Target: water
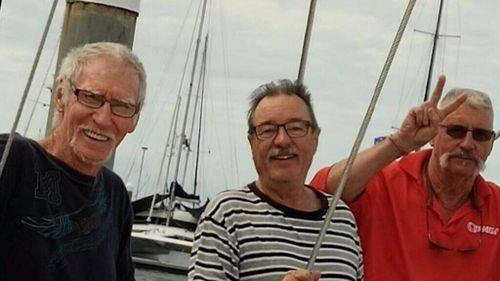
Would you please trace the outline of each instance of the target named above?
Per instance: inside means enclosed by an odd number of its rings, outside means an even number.
[[[153,268],[140,266],[136,266],[136,274],[135,272],[136,281],[185,281],[187,278],[185,274],[180,274],[172,272],[167,272],[169,271]]]
[[[158,241],[142,239],[132,239],[132,251],[135,259],[144,259],[153,262],[160,262],[164,265],[168,265],[172,268],[176,268],[179,270],[172,269],[168,269],[165,267],[157,267],[136,262],[135,263],[136,272],[135,276],[137,281],[175,281],[186,280],[186,271],[189,264],[190,252],[176,251],[172,247],[168,248],[164,245],[158,244]]]

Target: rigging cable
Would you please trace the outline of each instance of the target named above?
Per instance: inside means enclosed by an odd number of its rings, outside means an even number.
[[[32,120],[34,113],[36,110],[37,105],[39,102],[42,91],[44,89],[45,83],[42,83],[38,92],[34,105],[32,109],[25,128],[23,135],[26,136]],[[49,66],[47,69],[46,73],[45,73],[43,81],[46,81],[51,69],[51,67],[54,61],[55,55],[57,52],[57,48],[54,48],[49,62]],[[56,43],[56,46],[58,46],[60,41],[60,35]],[[51,94],[52,96],[52,89],[50,88],[49,87]],[[46,106],[45,102],[43,106]]]
[[[357,154],[375,107],[377,101],[389,70],[406,26],[414,6],[416,0],[410,0],[407,7],[397,32],[384,65],[380,76],[377,82],[373,96],[366,113],[357,136],[343,172],[338,186],[337,186],[333,201],[330,205],[320,232],[316,241],[314,248],[307,265],[306,269],[311,271],[315,260],[319,252],[320,248],[328,227],[335,212],[336,207],[338,203],[346,182],[348,173],[350,172],[352,165]]]
[[[203,5],[196,43],[193,62],[192,70],[189,84],[189,88],[186,103],[186,109],[184,113],[183,122],[181,132],[179,145],[174,174],[174,182],[177,182],[179,173],[179,166],[181,158],[181,153],[182,149],[185,139],[185,135],[190,102],[192,94],[194,77],[195,75],[199,50],[205,15],[207,0],[203,0]],[[173,203],[176,186],[176,184],[173,184],[170,193],[168,204],[168,209],[167,220],[166,224],[168,227],[172,218]]]
[[[231,93],[232,86],[231,85],[231,75],[228,60],[227,41],[225,37],[228,32],[224,29],[227,25],[225,21],[224,5],[224,1],[220,1],[220,26],[221,48],[223,62],[225,98],[226,104],[225,108],[234,108],[233,103],[233,96]],[[233,142],[230,142],[230,146],[228,150],[228,160],[227,162],[234,172],[226,173],[223,174],[223,186],[230,186],[238,183],[239,176],[238,157],[237,149]],[[224,131],[227,133],[236,131],[231,120],[236,120],[234,116],[234,111],[226,110],[227,130]],[[224,171],[230,171],[223,166],[226,161],[221,161],[222,169]],[[231,182],[228,179],[227,173],[231,178]],[[216,135],[220,140],[220,133]],[[230,135],[224,139],[230,139]]]
[[[15,119],[2,155],[0,162],[0,177],[1,177],[7,160],[13,140],[14,134],[17,128],[24,105],[34,76],[35,71],[37,67],[41,54],[41,52],[45,43],[49,28],[52,21],[53,17],[57,4],[58,0],[54,0],[47,20],[41,40],[39,44],[37,52],[25,87],[16,115]]]
[[[461,36],[460,38],[459,36],[458,41],[457,51],[456,58],[455,77],[458,77],[458,68],[460,64],[460,60],[461,40]],[[458,13],[458,34],[462,34],[462,24],[460,15],[462,15],[461,9],[460,6],[460,1],[456,1],[457,5]]]
[[[443,5],[444,0],[440,0],[437,22],[435,29],[435,30],[431,55],[431,58],[428,70],[428,74],[427,78],[425,91],[424,102],[428,100],[429,96],[430,88],[432,77],[434,65],[435,55],[438,40],[440,36],[439,32],[440,28],[442,11]]]
[[[194,175],[193,194],[197,195],[198,177],[199,177],[198,172],[199,168],[201,143],[202,137],[202,129],[204,128],[203,123],[203,115],[204,103],[205,93],[206,71],[207,50],[208,46],[208,35],[206,35],[205,45],[205,49],[203,55],[202,66],[199,85],[201,85],[200,108],[198,124],[198,136],[196,152],[195,166],[194,171]]]
[[[208,12],[205,38],[198,78],[197,86],[194,103],[192,107],[192,117],[187,119],[191,120],[189,136],[184,140],[186,151],[184,161],[182,180],[180,181],[181,185],[187,186],[185,180],[188,169],[189,159],[192,152],[193,138],[195,128],[197,125],[197,121],[196,119],[198,111],[198,105],[200,101],[200,92],[204,90],[204,82],[202,86],[202,80],[204,77],[204,73],[206,66],[207,55],[209,34],[211,29],[212,2],[211,0],[209,7],[207,8]],[[201,135],[198,135],[197,142],[198,146],[201,136]],[[200,104],[200,117],[202,110],[202,104]],[[201,152],[196,149],[196,156]],[[201,126],[201,119],[199,125],[197,126]],[[196,177],[195,180],[196,183]]]
[[[125,178],[125,182],[127,182],[130,176],[135,165],[137,156],[139,155],[141,145],[138,144],[143,144],[146,137],[146,135],[151,136],[151,132],[150,134],[143,134],[139,141],[137,143],[135,151],[133,157],[130,157],[131,161],[127,164],[128,168],[129,166],[127,174]],[[178,43],[181,34],[186,24],[188,15],[192,8],[193,0],[190,3],[182,22],[180,30],[175,40],[174,47],[172,51],[166,61],[167,63],[171,61],[174,56]],[[191,48],[196,28],[194,28],[191,36],[191,40],[189,44],[188,53],[184,67],[180,85],[178,91],[178,95],[180,95],[188,63],[189,55],[190,57]],[[149,124],[149,128],[143,131],[150,132],[157,129],[158,120],[162,115],[157,113],[155,121],[151,122],[147,119],[142,121],[146,124]],[[153,96],[153,101],[156,98],[160,88],[158,85]],[[160,77],[163,77],[165,73],[167,68],[165,67]],[[198,17],[197,15],[194,25],[196,26]],[[167,138],[167,147],[168,145],[169,138]],[[199,15],[200,6],[197,12]],[[158,84],[162,86],[162,83]],[[171,93],[169,92],[167,96]],[[160,173],[162,172],[160,168]]]
[[[304,77],[305,67],[307,62],[307,58],[309,47],[310,37],[311,39],[312,28],[314,17],[316,5],[317,0],[311,0],[306,29],[303,45],[300,63],[298,77],[297,81],[301,84],[303,83]]]

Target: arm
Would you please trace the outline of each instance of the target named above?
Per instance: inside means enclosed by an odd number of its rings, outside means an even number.
[[[352,202],[360,195],[371,178],[377,174],[382,168],[386,166],[394,160],[403,155],[391,142],[387,137],[384,141],[359,153],[354,161],[350,171],[349,176],[342,194],[342,199],[347,202]],[[347,159],[345,159],[332,166],[329,172],[326,187],[326,191],[332,194],[334,193],[339,183],[347,161]]]
[[[445,82],[445,77],[441,76],[438,81],[431,98],[418,107],[412,108],[404,120],[399,130],[387,138],[381,143],[365,150],[359,153],[354,161],[350,172],[342,195],[342,199],[347,202],[351,202],[361,194],[371,178],[392,161],[403,155],[421,147],[431,140],[437,133],[440,122],[448,115],[455,110],[466,100],[466,96],[462,96],[442,109],[438,109],[437,105],[442,93]],[[340,181],[347,160],[342,160],[332,167],[329,173],[325,190],[330,193],[334,193]]]
[[[121,197],[124,198],[123,203],[125,205],[121,206],[122,210],[120,216],[123,217],[121,234],[118,252],[118,257],[116,267],[117,280],[126,280],[135,281],[135,272],[131,252],[131,236],[133,221],[133,213],[132,206],[130,201],[124,184],[121,182],[122,190]]]
[[[239,280],[239,264],[238,247],[229,233],[225,224],[220,221],[223,220],[223,212],[220,208],[219,199],[215,198],[209,204],[204,212],[196,229],[193,245],[191,252],[190,263],[187,280]]]

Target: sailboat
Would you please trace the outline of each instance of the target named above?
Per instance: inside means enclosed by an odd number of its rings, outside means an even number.
[[[417,96],[416,104],[427,101],[430,98],[431,88],[438,75],[435,74],[435,65],[437,54],[439,40],[443,38],[460,38],[460,35],[456,35],[444,34],[440,32],[443,14],[444,0],[440,0],[436,3],[437,7],[437,12],[436,19],[433,31],[426,31],[418,29],[414,29],[415,32],[431,36],[432,38],[430,42],[430,54],[425,54],[424,56],[417,59],[422,66],[422,69],[426,69],[421,73],[425,74],[424,81],[415,78],[415,76],[420,74],[413,74],[412,81],[415,83],[417,89],[417,94],[413,96]],[[408,98],[411,94],[406,95],[401,95],[394,121],[395,122],[402,112],[404,118],[407,112],[404,110],[400,112],[400,108],[405,108],[402,104],[403,98]],[[384,140],[388,136],[386,135],[374,137],[374,145]],[[414,93],[415,89],[411,90],[404,89],[402,92]],[[424,84],[423,90],[424,92],[421,98],[420,86]],[[399,129],[395,124],[390,127],[395,130]],[[416,58],[415,54],[408,54],[408,56]],[[408,106],[415,106],[415,104],[411,103]],[[444,66],[444,61],[440,63]],[[407,76],[402,79],[406,80]],[[408,65],[409,61],[406,62]]]
[[[135,217],[132,233],[132,254],[134,263],[161,267],[176,271],[186,272],[189,264],[189,258],[194,238],[194,232],[200,215],[206,204],[202,205],[199,197],[196,193],[197,173],[197,164],[194,173],[195,181],[194,194],[187,193],[181,184],[185,177],[189,155],[194,149],[190,147],[194,129],[198,127],[197,154],[200,150],[199,146],[201,135],[201,127],[203,95],[202,87],[205,76],[207,46],[208,42],[208,35],[205,36],[204,49],[200,51],[207,0],[203,0],[198,29],[198,34],[189,84],[189,89],[186,96],[184,115],[181,119],[181,128],[177,138],[177,150],[174,166],[173,180],[168,184],[169,177],[167,176],[161,193],[157,193],[133,202]],[[181,101],[182,96],[179,94],[176,104],[172,126],[175,134],[179,118]],[[195,102],[191,104],[196,76],[198,73],[198,88]],[[167,173],[169,172],[173,153],[173,145],[167,145],[171,150],[167,168]],[[198,70],[198,56],[202,53],[201,66]],[[191,122],[190,129],[190,134],[188,138],[188,122]],[[184,169],[184,174],[181,178],[181,169]]]

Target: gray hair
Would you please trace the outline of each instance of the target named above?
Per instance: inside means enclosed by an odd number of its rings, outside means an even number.
[[[297,81],[293,82],[287,79],[283,79],[279,80],[273,81],[262,85],[253,91],[250,97],[250,107],[247,114],[248,134],[252,134],[253,126],[252,121],[256,109],[261,100],[266,97],[270,97],[280,95],[295,95],[304,101],[308,109],[309,114],[311,119],[311,125],[313,129],[319,128],[318,124],[313,108],[311,100],[311,95],[306,86],[302,84]]]
[[[483,92],[477,90],[464,88],[454,88],[449,90],[440,103],[440,108],[444,107],[452,102],[461,95],[464,94],[467,96],[465,103],[470,106],[477,109],[485,109],[491,112],[493,117],[494,112],[491,100],[487,94]]]
[[[97,42],[95,43],[89,43],[75,48],[69,51],[62,61],[57,79],[58,83],[73,80],[80,74],[84,66],[94,59],[101,56],[109,56],[117,59],[125,64],[129,65],[136,71],[139,78],[139,87],[138,106],[140,110],[145,101],[146,85],[146,74],[143,65],[136,55],[126,46],[118,43],[108,42]],[[59,113],[55,110],[53,121],[52,119],[54,128],[59,119]],[[64,96],[68,96],[69,88],[69,82],[62,85],[67,87]]]

